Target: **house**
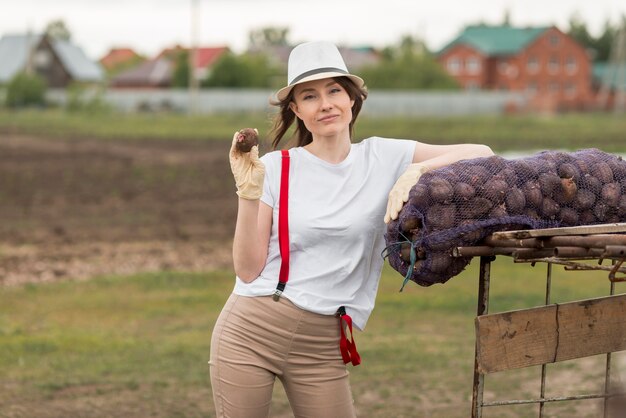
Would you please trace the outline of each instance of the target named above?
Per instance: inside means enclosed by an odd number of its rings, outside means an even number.
[[[593,64],[592,75],[593,73],[592,88],[596,97],[596,108],[606,110],[610,110],[617,106],[622,110],[626,105],[626,63],[614,63],[600,62]]]
[[[171,87],[173,74],[175,70],[178,57],[182,53],[189,53],[190,49],[184,48],[178,45],[174,47],[165,49],[152,59],[144,62],[134,67],[120,73],[112,78],[109,85],[114,88],[166,88]],[[225,52],[229,51],[228,47],[220,46],[222,47],[201,47],[196,49],[195,75],[200,80],[205,79],[209,74],[212,67]]]
[[[110,79],[110,87],[117,88],[167,88],[171,86],[175,63],[167,58],[158,58],[146,61],[133,68],[121,72]]]
[[[105,70],[110,72],[134,64],[136,64],[144,59],[131,48],[112,48],[106,55],[99,60],[100,63]]]
[[[69,42],[51,38],[45,35],[5,35],[0,40],[0,84],[6,84],[17,74],[24,71],[31,71],[41,76],[47,83],[48,87],[57,88],[66,88],[71,82],[90,83],[99,83],[104,79],[104,73],[102,67],[97,63],[89,59],[79,47]]]
[[[219,47],[200,47],[196,49],[196,63],[195,67],[196,77],[201,80],[207,78],[210,72],[210,69],[215,63],[224,53],[229,51],[228,47],[223,46]],[[190,53],[191,50],[177,45],[176,47],[163,50],[156,58],[157,59],[166,57],[172,61],[176,62],[176,56],[182,52]]]
[[[465,28],[460,35],[443,47],[437,54],[437,59],[447,72],[468,90],[476,89],[514,91],[523,91],[529,93],[531,106],[535,109],[552,111],[571,109],[583,109],[589,107],[593,99],[591,86],[592,66],[591,61],[584,47],[554,26],[517,28],[508,25],[498,26],[477,25]]]

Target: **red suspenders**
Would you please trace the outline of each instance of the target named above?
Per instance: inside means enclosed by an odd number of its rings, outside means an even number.
[[[290,159],[288,150],[281,150],[282,158],[281,180],[280,187],[278,224],[279,243],[279,247],[282,260],[279,275],[279,281],[273,296],[274,301],[278,301],[283,291],[288,280],[289,270],[289,241],[288,218],[288,197],[289,173]]]
[[[289,272],[289,240],[288,217],[288,196],[289,174],[290,159],[288,150],[281,150],[282,162],[279,204],[278,225],[278,231],[279,247],[282,260],[279,275],[279,281],[273,296],[273,301],[279,301],[281,295],[284,290],[288,280]],[[352,326],[352,320],[350,316],[346,314],[345,307],[341,306],[335,315],[340,318],[340,339],[339,344],[342,357],[345,365],[350,362],[355,366],[360,364],[361,360],[356,348]],[[350,332],[350,340],[346,339],[346,334],[343,322],[345,322]]]

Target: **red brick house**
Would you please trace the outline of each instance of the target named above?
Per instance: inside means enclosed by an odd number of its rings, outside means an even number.
[[[509,26],[493,26],[480,25],[468,27],[456,38],[438,52],[437,59],[449,74],[467,89],[526,91],[531,97],[531,105],[534,109],[551,111],[588,108],[592,102],[592,64],[584,47],[555,27],[543,27],[517,28]]]

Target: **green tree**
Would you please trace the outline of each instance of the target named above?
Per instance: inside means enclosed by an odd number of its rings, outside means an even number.
[[[458,89],[458,83],[444,71],[440,65],[427,50],[422,42],[409,36],[404,36],[398,45],[385,48],[381,54],[381,60],[378,64],[361,69],[359,73],[366,81],[369,88],[376,89]]]
[[[569,22],[569,28],[568,35],[573,38],[583,46],[588,49],[595,49],[595,39],[589,34],[586,23],[582,19],[579,13],[575,13],[570,17]]]
[[[70,41],[71,37],[71,33],[67,27],[64,21],[60,19],[54,20],[48,23],[44,31],[45,34],[51,38],[66,41]]]
[[[7,85],[6,94],[6,106],[13,108],[17,108],[31,106],[41,106],[45,104],[46,81],[36,74],[28,74],[23,72],[15,75]]]
[[[596,38],[589,34],[586,24],[581,18],[579,14],[574,14],[570,19],[569,23],[570,27],[568,33],[572,37],[587,49],[592,50],[593,52],[593,60],[596,62],[605,62],[609,60],[612,46],[617,34],[617,28],[611,25],[610,21],[606,20],[604,25],[603,32]]]
[[[189,87],[189,81],[190,77],[189,70],[189,52],[184,50],[180,50],[176,56],[174,70],[172,77],[172,87],[179,88]]]
[[[253,30],[251,30],[248,34],[250,49],[262,49],[268,46],[282,46],[289,45],[288,39],[289,31],[289,27],[276,27],[271,26]]]
[[[202,87],[206,87],[265,88],[274,87],[272,81],[276,70],[271,66],[267,57],[262,54],[247,54],[237,55],[227,52],[216,62],[209,75],[202,83]]]
[[[595,40],[595,48],[597,52],[596,59],[594,59],[598,62],[604,62],[609,61],[612,47],[617,35],[617,28],[611,25],[609,21],[606,19],[604,26],[602,34]]]

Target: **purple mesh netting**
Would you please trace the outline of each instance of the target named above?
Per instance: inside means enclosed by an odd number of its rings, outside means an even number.
[[[423,286],[445,282],[462,271],[470,261],[469,257],[451,257],[452,247],[477,245],[486,236],[496,231],[596,224],[626,221],[626,163],[619,157],[593,148],[570,153],[545,151],[523,159],[507,160],[497,156],[461,161],[425,174],[411,190],[409,198],[396,220],[389,223],[385,236],[387,247],[385,251],[393,268],[404,276],[409,272],[411,246],[418,258],[410,279]]]

